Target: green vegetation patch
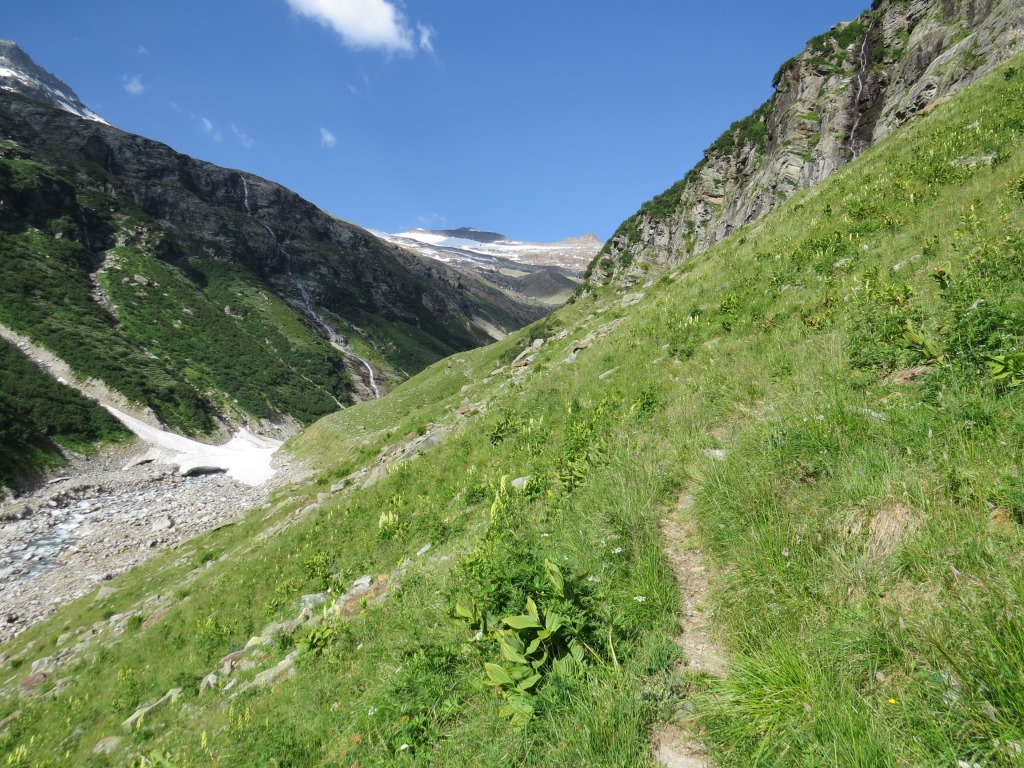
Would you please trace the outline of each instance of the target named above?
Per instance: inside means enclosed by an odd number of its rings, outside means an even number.
[[[41,370],[5,339],[0,341],[0,411],[0,483],[7,484],[13,482],[19,474],[59,460],[54,443],[79,451],[88,449],[96,442],[126,439],[131,435],[113,416],[77,391],[59,383]]]

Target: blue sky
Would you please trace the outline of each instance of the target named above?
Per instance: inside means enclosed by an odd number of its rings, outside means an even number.
[[[71,85],[85,102],[117,127],[164,142],[183,153],[283,183],[330,213],[365,227],[395,232],[418,226],[437,228],[472,226],[541,242],[591,231],[604,239],[643,202],[672,184],[700,159],[702,151],[734,120],[746,115],[770,95],[773,72],[811,37],[865,10],[869,0],[792,0],[784,4],[738,0],[698,3],[681,0],[640,0],[630,4],[576,0],[481,2],[402,0],[34,0],[8,4],[0,21],[0,38],[14,39],[41,65]]]

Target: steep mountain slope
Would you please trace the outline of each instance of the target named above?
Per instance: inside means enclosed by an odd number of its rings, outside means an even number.
[[[373,397],[387,380],[398,380],[447,354],[480,345],[543,315],[548,309],[514,299],[473,276],[409,253],[329,215],[284,188],[260,178],[188,158],[158,143],[32,101],[17,93],[0,93],[0,234],[4,255],[0,285],[0,322],[28,336],[68,361],[83,377],[98,377],[175,429],[206,434],[223,423],[253,423],[285,434],[351,401]]]
[[[648,202],[616,231],[586,272],[596,282],[614,279],[624,285],[645,281],[651,268],[656,272],[703,252],[740,227],[763,216],[797,190],[813,186],[903,124],[980,77],[1024,47],[1024,6],[1017,0],[876,0],[870,11],[811,40],[804,51],[782,65],[773,79],[774,95],[750,115],[729,127],[681,181]]]
[[[61,109],[82,118],[106,124],[106,121],[85,105],[68,85],[38,65],[14,41],[0,40],[0,90],[21,94],[35,101]]]
[[[6,645],[0,666],[0,745],[14,765],[161,763],[182,766],[343,765],[651,765],[651,724],[670,720],[702,741],[719,766],[841,766],[1016,765],[1024,726],[1024,580],[1020,566],[1024,501],[1019,451],[1024,435],[1024,57],[1019,56],[863,153],[855,162],[637,292],[602,285],[544,320],[495,344],[436,363],[388,395],[321,419],[286,447],[314,475],[244,520],[202,537],[107,585]],[[666,545],[701,553],[711,589],[708,636],[728,663],[710,670],[683,656],[674,636],[693,627],[665,552]],[[658,525],[668,515],[676,538],[666,542]]]

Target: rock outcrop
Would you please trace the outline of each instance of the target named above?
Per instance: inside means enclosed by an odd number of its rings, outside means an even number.
[[[852,22],[841,23],[810,41],[803,52],[783,64],[773,79],[774,95],[751,115],[733,124],[705,153],[705,157],[680,182],[642,206],[638,213],[622,224],[589,267],[587,277],[591,284],[613,281],[625,289],[650,278],[650,272],[672,266],[706,250],[742,226],[760,218],[798,190],[815,185],[912,118],[988,72],[1024,48],[1024,6],[1016,0],[875,0],[874,7]]]

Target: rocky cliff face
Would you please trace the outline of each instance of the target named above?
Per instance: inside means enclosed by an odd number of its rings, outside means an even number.
[[[707,249],[742,226],[761,217],[799,189],[811,187],[910,120],[973,81],[1024,48],[1024,4],[1017,0],[875,0],[874,7],[852,22],[841,23],[810,41],[804,51],[785,63],[774,77],[775,94],[751,115],[733,124],[705,153],[705,158],[672,188],[643,205],[638,213],[622,224],[588,269],[588,279],[597,282],[615,281],[625,288],[649,277],[650,269],[673,265]]]

